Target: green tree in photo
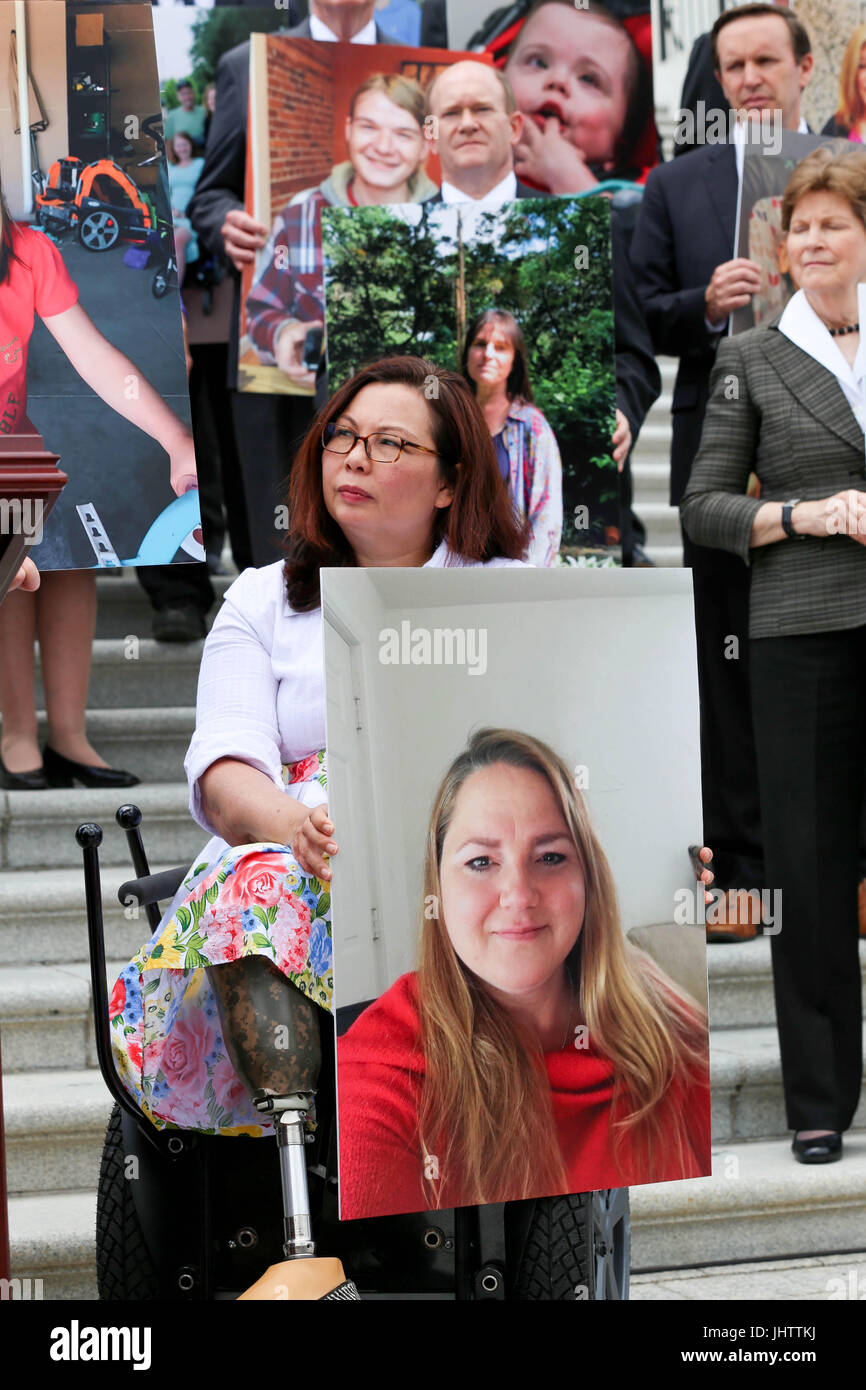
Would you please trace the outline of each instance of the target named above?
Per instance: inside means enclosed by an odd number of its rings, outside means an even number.
[[[498,308],[515,315],[526,340],[534,399],[556,433],[562,458],[565,523],[562,547],[575,552],[603,539],[605,525],[616,524],[617,473],[609,450],[615,412],[615,387],[609,204],[602,198],[524,199],[478,216],[437,204],[422,205],[411,219],[387,207],[324,210],[322,218],[326,271],[329,376],[333,389],[365,363],[395,353],[417,353],[459,370],[462,326],[486,308]],[[574,528],[574,507],[585,501],[594,518],[592,535]]]
[[[332,390],[365,363],[387,355],[407,353],[427,356],[452,366],[455,356],[454,269],[457,249],[432,226],[428,209],[423,209],[419,225],[411,225],[383,206],[361,210],[334,208],[322,212],[323,245],[326,261],[329,378]]]

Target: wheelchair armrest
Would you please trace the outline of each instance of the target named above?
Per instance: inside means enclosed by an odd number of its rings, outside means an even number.
[[[157,873],[124,882],[118,890],[118,900],[122,906],[129,906],[134,903],[144,906],[173,898],[189,870],[189,865],[183,865]]]

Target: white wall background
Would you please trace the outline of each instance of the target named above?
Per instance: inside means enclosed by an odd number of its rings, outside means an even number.
[[[375,955],[379,992],[415,965],[420,916],[423,849],[430,806],[443,774],[474,728],[493,724],[524,730],[545,740],[572,766],[586,765],[590,780],[585,792],[596,831],[612,864],[625,928],[672,921],[675,890],[693,884],[685,847],[699,838],[701,822],[697,685],[690,575],[685,571],[416,570],[326,570],[323,575],[326,673],[330,682],[339,647],[349,639],[362,725],[344,768],[330,770],[329,802],[339,841],[370,846],[372,903],[341,877],[339,856],[334,862],[333,907],[338,1001],[341,1006],[372,996],[359,991],[353,966],[341,970],[341,934],[363,939],[375,906],[380,937],[367,948]],[[487,674],[469,675],[466,667],[382,665],[379,660],[380,632],[407,619],[416,627],[484,627],[487,632]],[[363,782],[363,813],[352,816],[351,779]],[[328,748],[333,745],[329,690]]]

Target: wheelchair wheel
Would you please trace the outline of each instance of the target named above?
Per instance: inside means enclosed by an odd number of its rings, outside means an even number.
[[[78,237],[81,244],[90,251],[97,252],[107,251],[115,245],[120,235],[120,228],[116,216],[109,212],[96,210],[86,214],[78,223]]]
[[[115,1103],[108,1123],[100,1170],[97,1204],[97,1228],[96,1232],[97,1278],[99,1297],[102,1301],[155,1300],[161,1297],[158,1280],[135,1207],[130,1182],[126,1175],[121,1108]]]
[[[536,1200],[514,1284],[513,1298],[523,1301],[583,1301],[624,1300],[628,1298],[629,1245],[628,1188]]]
[[[170,286],[168,269],[164,266],[157,269],[153,277],[151,284],[151,292],[154,298],[161,299],[167,292]]]

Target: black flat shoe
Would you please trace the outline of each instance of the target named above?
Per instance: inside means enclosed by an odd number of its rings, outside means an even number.
[[[0,788],[12,791],[31,791],[48,789],[50,785],[43,767],[34,770],[21,773],[13,773],[8,771],[0,758]]]
[[[842,1156],[842,1137],[840,1133],[834,1132],[823,1136],[806,1140],[800,1140],[795,1136],[792,1143],[792,1150],[797,1161],[807,1164],[829,1163],[840,1160]]]
[[[80,764],[64,757],[46,745],[43,751],[44,774],[47,779],[47,785],[57,788],[65,788],[72,787],[75,781],[89,788],[113,788],[128,787],[139,784],[140,780],[137,776],[122,770]]]

